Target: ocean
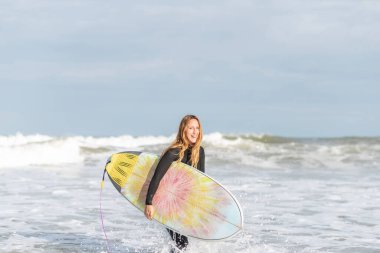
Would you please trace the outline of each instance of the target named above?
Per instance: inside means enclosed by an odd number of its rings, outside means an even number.
[[[210,133],[204,136],[203,144],[206,155],[206,173],[221,183],[233,193],[240,203],[244,213],[244,231],[227,240],[210,242],[191,239],[186,252],[250,252],[257,253],[318,252],[365,253],[380,252],[380,137],[304,138],[290,138],[270,135]],[[127,135],[110,137],[26,135],[19,133],[11,136],[0,136],[0,169],[1,181],[0,194],[1,198],[0,219],[0,252],[107,252],[107,247],[99,213],[100,199],[100,183],[106,159],[113,153],[129,150],[143,151],[160,154],[175,136],[135,136]],[[172,244],[165,229],[157,223],[148,220],[117,192],[107,178],[101,200],[104,225],[111,252],[168,252]]]

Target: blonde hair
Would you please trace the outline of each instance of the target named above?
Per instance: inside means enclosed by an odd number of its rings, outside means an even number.
[[[191,166],[196,167],[199,161],[199,155],[203,133],[201,125],[199,120],[197,116],[193,115],[187,115],[182,118],[182,119],[179,126],[178,132],[176,138],[171,144],[165,151],[166,152],[171,149],[174,148],[178,148],[180,149],[179,154],[179,158],[176,162],[181,162],[182,158],[183,160],[185,150],[190,146],[190,144],[186,136],[185,132],[186,128],[190,121],[190,120],[194,119],[198,121],[199,127],[199,134],[195,143],[192,147],[191,156]]]

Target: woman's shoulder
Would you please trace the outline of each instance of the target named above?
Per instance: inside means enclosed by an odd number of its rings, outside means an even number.
[[[205,152],[203,146],[200,146],[200,154],[204,155]]]
[[[169,155],[174,156],[178,156],[180,151],[180,148],[176,147],[170,147],[172,148],[168,148],[165,153],[167,153]]]
[[[175,155],[178,156],[180,152],[180,148],[178,147],[170,147],[172,148],[168,148],[165,153],[167,153],[171,155]],[[201,145],[200,148],[201,149],[199,149],[201,153],[204,153],[204,149]]]

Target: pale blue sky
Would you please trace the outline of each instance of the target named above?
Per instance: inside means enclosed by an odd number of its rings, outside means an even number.
[[[111,135],[130,134],[135,135],[160,134],[167,135],[176,131],[180,118],[187,113],[197,114],[201,119],[206,133],[218,131],[228,133],[261,133],[289,136],[341,136],[354,135],[367,136],[380,135],[380,1],[335,0],[227,1],[163,1],[35,0],[0,0],[0,136],[21,132],[26,134],[39,133],[54,135]]]

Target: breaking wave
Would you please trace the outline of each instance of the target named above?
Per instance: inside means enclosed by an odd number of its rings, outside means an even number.
[[[204,135],[203,145],[206,151],[206,162],[210,166],[223,164],[263,168],[279,168],[296,167],[307,168],[319,167],[333,168],[358,167],[378,168],[380,164],[380,137],[351,137],[329,138],[292,138],[277,136],[249,134],[225,134],[216,132]],[[175,135],[167,136],[136,136],[128,135],[105,137],[77,136],[62,137],[42,135],[25,135],[19,133],[9,136],[0,136],[0,168],[51,165],[73,164],[104,161],[107,157],[113,153],[128,150],[140,150],[160,154],[165,147],[174,139]]]

